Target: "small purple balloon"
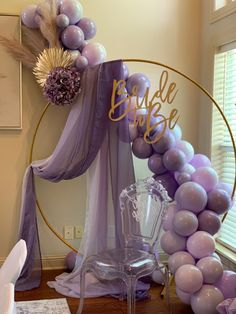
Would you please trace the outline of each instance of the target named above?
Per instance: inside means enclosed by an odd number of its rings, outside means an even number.
[[[60,6],[60,13],[65,15],[68,16],[69,20],[71,25],[78,23],[80,19],[81,19],[83,14],[83,10],[82,6],[79,1],[75,0],[63,0],[63,1]]]
[[[224,295],[224,299],[232,298],[236,298],[236,273],[232,271],[226,270],[224,270],[223,273],[222,277],[215,283],[215,286],[218,287],[223,294]]]
[[[163,222],[163,228],[165,231],[172,230],[173,230],[173,221],[174,217],[178,210],[177,211],[177,207],[175,203],[170,203],[167,208],[166,211]]]
[[[92,19],[84,17],[85,18],[81,18],[79,22],[77,24],[82,30],[84,34],[85,40],[87,40],[93,38],[96,34],[97,30],[95,22]]]
[[[231,204],[231,200],[229,194],[225,191],[221,189],[212,189],[208,194],[208,198],[207,207],[215,212],[220,215],[225,213],[230,208]]]
[[[137,89],[137,94],[139,97],[143,97],[145,94],[147,90],[151,86],[150,82],[148,78],[145,74],[141,73],[137,73],[133,74],[128,78],[126,86],[128,92],[131,96],[133,93],[133,89],[136,85]]]
[[[164,134],[156,143],[152,144],[154,150],[158,153],[163,154],[168,150],[175,147],[176,141],[174,135],[173,135],[169,132],[168,132]]]
[[[171,172],[167,172],[161,175],[155,175],[153,176],[156,181],[160,182],[167,191],[169,196],[169,197],[173,199],[176,191],[178,187],[178,185],[175,179],[174,178],[173,174]]]
[[[61,39],[64,46],[70,49],[78,49],[81,45],[84,39],[84,35],[81,29],[78,27],[74,25],[70,25],[62,32]]]
[[[214,188],[218,182],[218,176],[215,170],[211,167],[200,167],[196,169],[196,170],[192,175],[192,180],[197,183],[201,185],[205,190],[207,192],[208,192]]]
[[[138,131],[137,126],[133,123],[129,123],[129,133],[130,141],[133,142],[138,136]]]
[[[199,225],[198,229],[201,231],[205,231],[211,234],[211,235],[215,235],[220,229],[221,225],[221,220],[219,216],[213,211],[209,210],[203,210],[198,216]]]
[[[232,185],[224,182],[218,182],[218,183],[215,188],[217,189],[221,189],[227,192],[230,196],[232,195],[233,187]]]
[[[165,152],[165,153],[163,157],[163,162],[165,167],[170,171],[177,171],[181,169],[184,165],[186,162],[185,154],[180,150],[176,148],[172,148]]]
[[[128,79],[129,75],[129,69],[127,64],[123,63],[122,65],[123,73],[123,79],[126,80]]]
[[[199,290],[202,286],[203,282],[203,277],[201,272],[196,266],[185,264],[187,265],[180,266],[177,270],[175,274],[175,280],[176,286],[184,292],[192,294]]]
[[[180,300],[185,304],[186,304],[190,305],[191,303],[191,294],[184,292],[180,289],[177,286],[176,289],[176,293]]]
[[[215,241],[213,237],[208,233],[204,231],[197,231],[187,239],[187,249],[190,254],[194,257],[200,259],[204,257],[208,256],[214,253],[215,249]]]
[[[35,18],[36,18],[37,12],[37,5],[31,4],[33,5],[28,5],[21,13],[21,19],[24,25],[28,27],[33,29],[38,28],[38,25]]]
[[[219,289],[212,285],[203,285],[202,288],[191,296],[191,305],[192,309],[195,314],[216,314],[218,313],[216,309],[217,305],[223,301],[224,299],[223,295]]]
[[[191,165],[196,169],[200,167],[209,167],[211,166],[211,162],[208,157],[202,154],[195,154],[193,158],[190,162]]]
[[[72,271],[74,269],[76,261],[77,253],[73,251],[72,251],[68,253],[65,258],[65,262],[66,268],[70,271]]]
[[[180,149],[185,154],[186,162],[188,162],[192,159],[194,155],[194,151],[193,147],[189,142],[182,140],[178,140],[176,143],[176,148]]]
[[[152,154],[152,146],[150,144],[146,143],[144,139],[141,137],[139,137],[134,140],[132,144],[132,150],[134,154],[137,158],[144,159],[149,158]]]
[[[203,282],[209,284],[214,284],[222,277],[223,273],[223,267],[220,261],[217,259],[211,256],[209,256],[199,260],[196,265],[201,271],[203,275]]]
[[[182,136],[182,130],[181,128],[177,123],[173,129],[170,129],[170,131],[174,136],[176,140],[181,140]]]
[[[156,174],[159,175],[164,173],[168,171],[167,170],[164,166],[162,159],[162,155],[158,154],[154,154],[149,158],[148,162],[148,166],[151,171]]]
[[[75,64],[77,69],[80,70],[84,70],[88,65],[88,60],[83,56],[79,56],[76,60]]]
[[[194,212],[195,213],[202,211],[205,207],[207,203],[207,195],[204,189],[198,184],[194,182],[187,182],[183,184],[177,189],[175,196],[175,199],[177,202],[180,208],[185,209],[187,209]]]
[[[81,46],[79,48],[80,52],[84,51],[82,50],[90,43],[88,41],[84,40],[81,44]]]
[[[177,212],[173,220],[173,228],[176,233],[182,236],[189,236],[195,232],[197,230],[198,226],[198,220],[195,214],[190,211],[186,210],[181,210]]]
[[[104,46],[99,43],[88,43],[84,48],[82,52],[82,55],[87,58],[89,65],[90,66],[94,66],[100,64],[104,62],[107,56],[106,50],[105,50]]]
[[[57,16],[56,19],[56,23],[59,28],[63,29],[67,27],[68,25],[69,27],[69,19],[65,14],[61,14]]]
[[[187,264],[194,265],[195,265],[195,259],[187,252],[183,251],[179,251],[171,255],[168,260],[168,266],[172,274],[176,274],[175,273],[179,267],[180,267]]]
[[[176,174],[175,176],[176,180],[179,185],[181,185],[187,182],[190,182],[191,180],[191,175],[188,173],[182,172],[178,172],[177,176]]]
[[[162,235],[160,243],[163,250],[168,254],[172,254],[178,251],[182,251],[185,250],[186,244],[186,238],[179,235],[172,231],[167,231]]]

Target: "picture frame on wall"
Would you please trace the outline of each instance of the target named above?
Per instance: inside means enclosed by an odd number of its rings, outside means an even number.
[[[22,67],[21,63],[15,60],[11,55],[7,53],[4,47],[0,46],[0,130],[22,130]],[[21,21],[19,15],[14,15],[0,14],[0,35],[5,37],[11,39],[21,40]]]

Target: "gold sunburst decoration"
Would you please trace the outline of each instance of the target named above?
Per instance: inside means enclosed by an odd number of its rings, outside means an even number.
[[[37,59],[36,65],[34,69],[33,70],[34,76],[35,74],[36,79],[40,86],[44,87],[45,84],[48,76],[50,72],[54,69],[58,67],[61,67],[66,68],[72,66],[73,62],[73,61],[69,52],[65,51],[61,48],[48,48],[50,49],[45,49],[39,56]]]

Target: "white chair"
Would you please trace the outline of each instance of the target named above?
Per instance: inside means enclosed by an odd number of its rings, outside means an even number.
[[[14,285],[13,283],[9,283],[2,286],[0,288],[0,313],[3,314],[11,314],[16,313],[14,298]]]

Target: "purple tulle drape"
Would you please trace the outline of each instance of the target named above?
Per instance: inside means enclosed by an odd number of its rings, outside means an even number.
[[[72,179],[81,175],[95,162],[97,171],[94,175],[101,184],[96,185],[97,193],[96,200],[93,199],[94,195],[90,194],[90,188],[94,184],[92,172],[90,178],[88,189],[88,201],[96,202],[96,220],[92,222],[95,229],[107,225],[108,184],[111,184],[111,190],[114,210],[115,224],[115,232],[116,246],[120,245],[122,239],[121,234],[120,211],[118,199],[120,193],[123,188],[134,182],[134,173],[131,150],[128,138],[128,132],[122,132],[128,127],[126,123],[111,122],[108,117],[108,112],[110,108],[113,80],[122,79],[122,61],[111,61],[95,67],[86,69],[82,75],[81,86],[82,91],[71,110],[59,141],[54,151],[50,157],[42,161],[34,162],[27,168],[24,179],[20,227],[20,237],[26,241],[28,252],[26,263],[17,284],[16,289],[21,291],[34,288],[39,286],[41,277],[41,258],[36,215],[36,203],[34,179],[35,175],[53,182]],[[89,234],[89,222],[94,216],[91,208],[87,218],[85,237],[82,242],[83,254],[97,253],[107,247],[107,231],[102,231],[98,234],[93,233]]]

